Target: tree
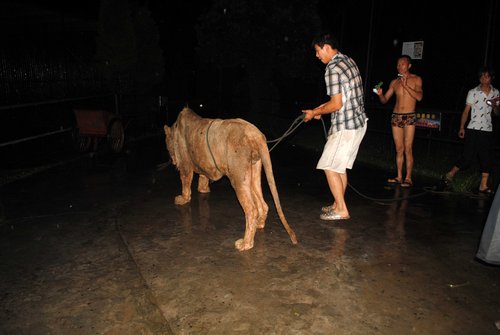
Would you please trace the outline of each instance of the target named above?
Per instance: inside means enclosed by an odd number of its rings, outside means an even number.
[[[121,93],[135,89],[147,90],[162,80],[164,68],[159,39],[158,29],[147,6],[133,1],[111,0],[103,0],[100,5],[99,26],[97,44],[97,58],[105,77],[114,91]]]
[[[269,103],[278,101],[280,97],[279,90],[280,83],[275,80],[302,80],[307,81],[312,78],[310,63],[311,53],[310,41],[317,32],[319,20],[316,10],[316,1],[303,1],[297,0],[287,1],[277,0],[261,1],[239,0],[214,0],[211,8],[201,16],[197,28],[200,60],[215,66],[219,73],[219,78],[224,78],[223,74],[230,69],[238,68],[244,70],[247,80],[251,105],[251,118],[255,120],[259,119],[259,114],[268,113],[270,108]],[[240,75],[231,79],[231,87],[235,87],[244,75]],[[219,90],[225,85],[219,85]]]

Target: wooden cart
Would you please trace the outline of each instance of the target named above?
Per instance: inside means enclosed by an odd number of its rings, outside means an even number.
[[[105,139],[109,148],[114,152],[118,153],[122,151],[124,142],[124,127],[121,119],[118,115],[102,110],[93,110],[79,109],[74,111],[77,124],[77,131],[75,135],[75,140],[77,148],[83,152],[87,152],[92,148],[93,152],[97,150],[98,143]]]

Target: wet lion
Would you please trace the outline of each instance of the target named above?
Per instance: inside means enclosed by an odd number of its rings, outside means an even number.
[[[193,178],[193,172],[199,174],[198,191],[202,193],[210,193],[209,180],[217,181],[224,176],[228,177],[245,214],[246,225],[244,237],[235,242],[235,248],[241,251],[252,249],[254,242],[254,238],[257,228],[262,229],[265,225],[269,208],[264,199],[261,184],[261,174],[263,166],[266,177],[279,217],[293,244],[297,243],[296,235],[289,225],[282,210],[273,173],[271,160],[264,134],[252,124],[242,119],[215,119],[203,118],[188,108],[183,108],[172,127],[164,126],[166,144],[173,163],[179,172],[182,185],[182,194],[175,197],[175,204],[182,205],[189,203],[191,199],[191,186]]]

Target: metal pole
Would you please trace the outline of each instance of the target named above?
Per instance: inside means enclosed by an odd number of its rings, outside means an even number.
[[[488,22],[486,38],[485,46],[484,59],[483,65],[485,66],[488,65],[489,56],[490,50],[490,43],[491,43],[494,36],[493,30],[495,26],[494,23],[496,16],[496,11],[497,1],[495,0],[490,0],[490,4],[488,14]]]
[[[109,96],[109,94],[105,95],[100,95],[90,96],[78,98],[72,98],[53,100],[41,102],[37,102],[31,103],[21,104],[5,106],[0,106],[0,111],[6,110],[10,110],[20,108],[38,106],[63,102],[77,101],[82,100],[87,100],[87,99],[103,97]]]
[[[119,99],[118,94],[114,94],[115,110],[115,114],[118,115],[120,114],[119,105]]]
[[[59,130],[58,130],[41,134],[24,138],[7,142],[1,143],[0,142],[0,147],[2,147],[27,141],[35,139],[52,135],[60,133],[72,131],[73,128],[64,128]]]
[[[372,43],[373,25],[375,9],[375,5],[374,0],[372,0],[371,3],[370,17],[369,30],[367,47],[366,64],[365,75],[364,88],[365,96],[367,95],[368,89],[368,85],[370,74],[371,61],[370,61],[372,53]]]

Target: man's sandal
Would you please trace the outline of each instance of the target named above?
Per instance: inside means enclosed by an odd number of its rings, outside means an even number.
[[[405,180],[401,185],[401,187],[410,188],[408,187],[413,187],[413,182],[410,180]]]
[[[346,220],[350,219],[350,216],[343,216],[339,214],[332,210],[332,211],[326,213],[322,213],[320,216],[320,219],[328,221]]]
[[[488,187],[487,188],[483,190],[479,190],[479,193],[486,194],[486,195],[490,195],[494,194],[494,191]]]
[[[392,184],[402,184],[402,179],[396,178],[391,178],[387,180],[387,183]]]
[[[333,210],[334,210],[334,209],[333,205],[327,205],[329,206],[325,206],[321,208],[321,210],[323,213],[327,213]]]

